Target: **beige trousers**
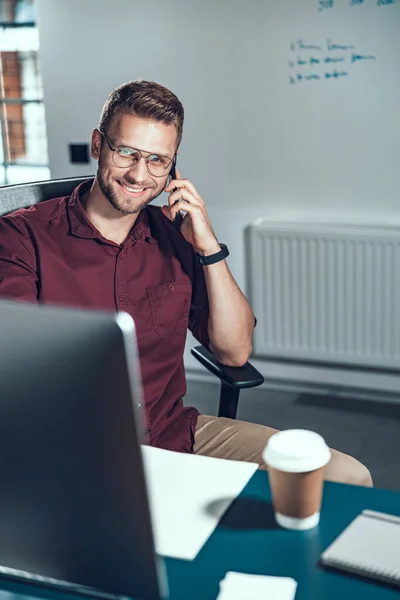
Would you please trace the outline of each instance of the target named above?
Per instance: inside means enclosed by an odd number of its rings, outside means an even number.
[[[195,435],[194,453],[213,457],[258,463],[261,469],[267,470],[267,466],[263,460],[262,453],[269,439],[277,430],[263,425],[220,417],[200,415],[198,419]],[[331,459],[325,470],[325,479],[337,482],[372,487],[372,478],[367,468],[356,459],[339,451],[331,449]]]

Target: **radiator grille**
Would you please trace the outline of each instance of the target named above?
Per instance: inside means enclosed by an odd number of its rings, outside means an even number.
[[[254,354],[259,355],[385,367],[400,368],[400,231],[389,228],[337,228],[317,226],[286,225],[253,226],[250,231],[251,248],[250,277],[252,305],[258,321],[254,337]]]

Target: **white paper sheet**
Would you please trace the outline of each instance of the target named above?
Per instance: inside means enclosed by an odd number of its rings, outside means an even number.
[[[297,588],[297,583],[293,578],[258,575],[253,575],[234,572],[228,572],[225,577],[220,583],[220,592],[216,600],[255,600],[263,600],[267,599],[276,600],[294,600]]]
[[[241,492],[258,467],[257,464],[225,460],[190,454],[178,453],[147,446],[142,446],[144,465],[149,494],[149,502],[153,525],[156,551],[161,555],[181,559],[193,560],[217,525],[220,519],[232,502]]]

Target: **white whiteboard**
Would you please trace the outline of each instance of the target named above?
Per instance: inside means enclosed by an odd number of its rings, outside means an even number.
[[[210,175],[200,183],[213,204],[241,207],[247,204],[278,208],[287,207],[294,213],[296,205],[308,211],[345,210],[358,213],[371,208],[393,213],[400,207],[400,0],[384,5],[377,0],[365,0],[356,4],[350,0],[335,0],[323,3],[331,8],[322,8],[320,0],[232,0],[228,2],[207,1],[201,14],[196,2],[176,13],[178,37],[182,34],[180,23],[191,24],[190,38],[185,36],[181,41],[184,82],[176,77],[176,83],[186,103],[187,125],[184,141],[183,160],[188,156],[189,170],[197,182],[203,168],[216,174],[210,186]],[[202,158],[209,150],[218,152],[218,159],[202,164]],[[299,49],[301,44],[319,46],[320,50]],[[337,63],[324,63],[327,58],[344,60]],[[312,58],[323,62],[309,65]],[[335,70],[346,75],[334,76]],[[315,74],[320,79],[306,79]],[[298,59],[308,65],[297,65]]]
[[[370,199],[381,199],[384,204],[397,203],[400,195],[400,2],[336,0],[331,1],[309,0],[270,0],[268,4],[268,21],[264,43],[265,61],[262,71],[265,87],[257,104],[257,111],[263,105],[266,113],[264,127],[267,153],[266,179],[269,192],[291,197],[319,200],[336,199],[361,206]]]

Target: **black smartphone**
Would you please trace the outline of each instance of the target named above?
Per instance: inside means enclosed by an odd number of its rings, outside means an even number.
[[[174,220],[174,227],[177,232],[180,232],[181,228],[182,216],[180,211],[178,211]],[[176,158],[173,163],[173,165],[170,171],[170,174],[171,180],[176,179]],[[174,188],[174,190],[172,191],[174,191],[178,188]]]

